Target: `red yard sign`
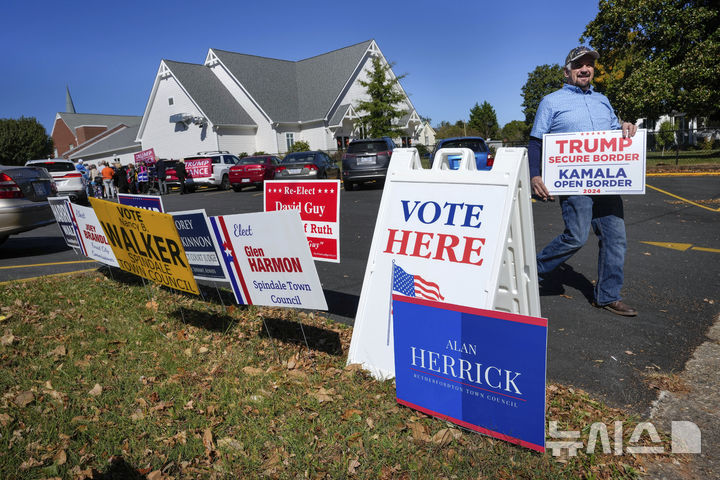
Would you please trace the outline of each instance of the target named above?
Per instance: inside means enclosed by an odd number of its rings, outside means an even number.
[[[265,181],[264,204],[265,211],[269,211],[295,209],[299,211],[312,256],[316,260],[340,263],[339,236],[339,200],[340,180],[323,180],[321,181]]]

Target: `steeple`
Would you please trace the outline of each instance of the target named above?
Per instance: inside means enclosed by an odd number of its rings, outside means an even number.
[[[69,91],[69,88],[66,84],[66,113],[76,113],[74,105]]]

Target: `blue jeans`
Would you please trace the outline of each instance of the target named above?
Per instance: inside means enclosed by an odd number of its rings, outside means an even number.
[[[599,242],[598,277],[594,293],[596,304],[605,305],[621,299],[620,294],[624,278],[624,260],[627,247],[622,198],[617,195],[589,196],[575,195],[560,197],[563,218],[565,223],[565,230],[545,247],[537,256],[538,274],[541,280],[567,260],[586,243],[591,225]]]

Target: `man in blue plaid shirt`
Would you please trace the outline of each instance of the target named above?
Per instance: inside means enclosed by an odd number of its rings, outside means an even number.
[[[537,255],[538,275],[542,286],[548,282],[551,273],[574,254],[586,243],[591,226],[599,241],[598,277],[594,292],[594,305],[622,316],[636,316],[638,311],[622,302],[620,294],[624,279],[624,260],[627,247],[622,198],[618,195],[572,195],[559,197],[566,229]],[[564,70],[565,83],[561,89],[544,97],[539,106],[531,133],[528,151],[531,182],[533,193],[543,201],[553,200],[541,177],[542,139],[544,134],[622,129],[624,138],[634,136],[638,127],[631,123],[620,123],[606,96],[595,91],[591,84],[594,77],[595,61],[599,56],[598,52],[582,46],[571,50],[566,58]]]

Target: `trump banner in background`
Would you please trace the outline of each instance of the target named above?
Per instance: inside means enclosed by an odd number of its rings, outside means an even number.
[[[640,128],[634,137],[623,138],[621,130],[598,131],[569,133],[547,134],[543,136],[543,180],[551,195],[645,194],[646,144],[646,130]]]
[[[119,204],[124,205],[131,206],[148,210],[152,210],[158,212],[164,212],[163,202],[161,196],[149,195],[125,194],[118,193],[117,197]]]
[[[71,203],[67,197],[49,197],[48,202],[59,226],[64,239],[67,245],[75,250],[78,254],[85,254],[80,243],[79,236],[80,234],[70,204]]]
[[[134,154],[134,161],[137,165],[142,163],[149,166],[155,164],[155,155],[154,150],[155,149],[151,148]]]
[[[109,266],[119,267],[117,260],[99,222],[94,210],[88,207],[72,204],[71,208],[78,226],[79,235],[79,239],[86,256]]]
[[[264,185],[264,208],[266,212],[270,211],[294,209],[299,212],[312,257],[316,260],[340,263],[339,237],[340,187],[340,180],[323,180],[321,181],[266,181]]]
[[[204,210],[196,210],[192,211],[176,212],[171,213],[195,279],[228,282],[224,266],[218,255],[214,237],[211,233],[209,221]]]
[[[186,159],[184,163],[189,176],[196,179],[199,178],[203,178],[212,176],[212,160],[209,158],[203,158],[197,159]]]
[[[90,202],[99,220],[106,237],[109,242],[121,269],[148,279],[165,286],[189,293],[200,294],[171,215],[119,204],[90,197]]]
[[[394,344],[396,395],[398,403],[473,430],[541,452],[545,451],[545,384],[547,320],[540,318],[442,303],[427,299],[425,282],[404,277],[403,273],[396,270],[395,274],[400,276],[399,283],[393,283]],[[431,286],[429,298],[438,297],[437,286]]]
[[[299,213],[294,209],[272,212],[252,213],[210,217],[213,233],[222,252],[217,252],[222,256],[238,304],[327,310],[327,303],[304,235]]]

